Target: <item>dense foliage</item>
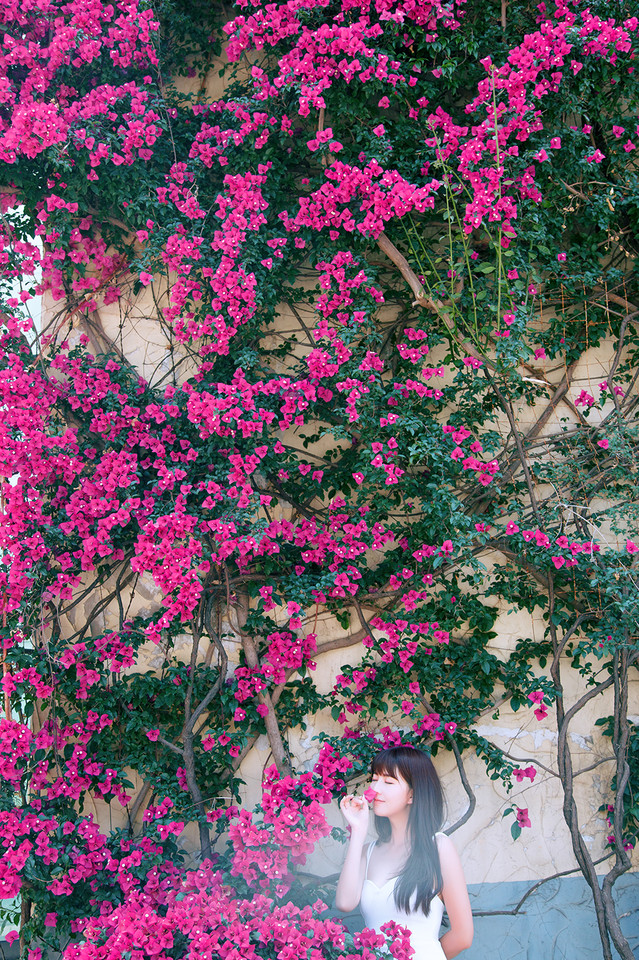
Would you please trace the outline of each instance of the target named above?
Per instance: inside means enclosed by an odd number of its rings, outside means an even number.
[[[430,0],[240,0],[233,15],[185,1],[1,0],[0,153],[3,174],[0,470],[3,476],[0,577],[5,709],[1,732],[0,893],[22,898],[22,943],[31,960],[83,933],[68,958],[218,956],[221,944],[237,944],[240,917],[257,957],[373,957],[378,940],[348,938],[337,924],[322,920],[295,871],[328,828],[323,805],[361,775],[376,744],[398,738],[432,749],[475,750],[494,779],[535,778],[473,729],[504,702],[544,719],[554,702],[559,732],[557,761],[576,858],[593,891],[604,955],[632,956],[615,915],[612,888],[636,835],[637,740],[628,718],[628,680],[637,659],[637,221],[639,200],[636,56],[639,24],[629,2],[486,3]],[[580,831],[567,726],[581,707],[611,690],[600,711],[615,757],[610,779],[610,870],[601,883]],[[259,812],[238,811],[240,763],[263,733],[274,758]],[[495,618],[503,607],[543,612],[548,632],[498,656],[493,647]],[[302,729],[317,729],[328,710],[333,714],[312,770],[298,768],[287,743]],[[351,651],[331,693],[320,693],[312,678],[317,658],[340,647]],[[197,823],[203,868],[184,874],[180,836],[187,823]],[[129,829],[99,827],[89,812],[92,797],[129,812]],[[598,355],[605,370],[596,389],[572,387]],[[580,675],[582,698],[564,703],[565,670]],[[525,809],[513,808],[513,835],[530,823]],[[41,330],[31,313],[42,295],[46,306]],[[138,343],[153,331],[144,370]]]

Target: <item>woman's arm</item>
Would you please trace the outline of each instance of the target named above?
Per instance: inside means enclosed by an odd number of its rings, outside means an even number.
[[[450,928],[442,937],[440,942],[446,957],[450,960],[463,950],[471,946],[473,935],[473,919],[466,884],[460,859],[450,838],[443,834],[437,834],[437,843],[443,881],[442,896],[450,924]]]
[[[340,808],[351,829],[351,834],[346,856],[336,890],[335,901],[337,909],[347,912],[354,910],[359,904],[366,871],[366,858],[364,848],[368,829],[369,811],[368,804],[364,798],[347,796],[340,802]]]

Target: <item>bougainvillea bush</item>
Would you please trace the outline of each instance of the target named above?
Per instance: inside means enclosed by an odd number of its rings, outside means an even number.
[[[556,763],[576,859],[592,890],[604,957],[632,957],[614,908],[613,883],[628,868],[637,830],[637,733],[628,718],[628,682],[637,661],[637,244],[639,127],[636,69],[639,23],[631,2],[424,0],[241,0],[231,9],[191,1],[1,0],[0,107],[2,330],[0,350],[2,516],[0,550],[4,709],[1,732],[0,896],[21,901],[20,942],[30,960],[67,946],[67,958],[227,956],[373,957],[381,939],[353,939],[321,914],[315,885],[299,871],[317,841],[328,835],[327,804],[362,774],[377,746],[398,741],[454,752],[463,777],[463,753],[473,750],[506,785],[536,776],[477,733],[473,724],[506,704],[544,719],[552,705],[559,730]],[[595,703],[614,758],[604,772],[610,849],[602,880],[580,830],[568,725],[581,708]],[[497,614],[505,608],[541,613],[548,629],[542,638],[521,637],[503,657],[491,648]],[[240,810],[241,762],[262,735],[273,759],[258,811]],[[341,649],[345,662],[330,692],[316,687],[312,670],[324,653]],[[312,764],[299,765],[289,744],[329,716]],[[531,826],[527,810],[513,807],[512,836]],[[565,673],[578,677],[581,694],[564,702]],[[96,802],[112,812],[111,829],[95,821]],[[596,359],[604,371],[592,386],[583,371]],[[144,364],[137,361],[141,336],[153,340]]]
[[[71,946],[65,955],[71,958],[107,958],[164,956],[169,957],[215,958],[220,956],[236,958],[289,957],[309,956],[315,960],[347,957],[374,960],[387,938],[368,929],[351,935],[336,920],[318,918],[317,913],[327,909],[323,902],[301,908],[291,903],[278,905],[261,893],[242,900],[228,893],[216,875],[201,869],[188,873],[178,884],[171,887],[158,899],[137,892],[114,910],[90,921],[86,929],[86,942],[82,947]],[[390,954],[396,960],[406,960],[412,955],[405,930],[390,921],[387,926]]]

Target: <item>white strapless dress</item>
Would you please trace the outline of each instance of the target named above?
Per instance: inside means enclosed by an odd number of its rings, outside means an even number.
[[[428,915],[424,915],[422,910],[407,913],[397,908],[394,899],[394,890],[397,878],[391,878],[380,888],[368,878],[368,866],[374,843],[369,844],[366,862],[366,873],[360,901],[360,910],[366,926],[379,932],[382,924],[393,921],[409,930],[411,942],[414,952],[414,960],[447,960],[439,941],[439,934],[444,908],[442,900],[437,895],[431,902]]]

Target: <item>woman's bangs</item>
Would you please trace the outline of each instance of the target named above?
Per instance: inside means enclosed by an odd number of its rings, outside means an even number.
[[[374,760],[371,766],[371,774],[378,776],[389,776],[397,779],[397,775],[398,771],[397,766],[381,760]]]
[[[407,769],[407,764],[402,762],[402,758],[393,755],[392,750],[382,751],[375,756],[371,763],[371,774],[378,776],[388,776],[410,782],[410,770]]]

